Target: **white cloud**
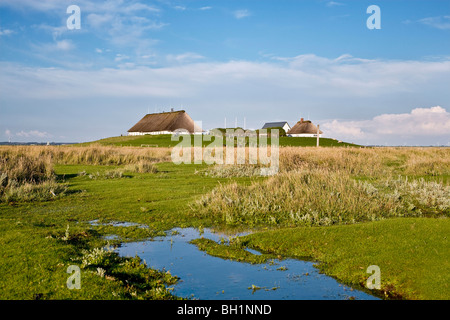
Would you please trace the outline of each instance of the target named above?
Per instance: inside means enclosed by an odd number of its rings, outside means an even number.
[[[407,113],[394,114],[396,113],[383,114],[376,116],[369,120],[350,121],[334,120],[324,123],[321,127],[328,137],[335,137],[344,140],[364,142],[371,144],[376,144],[385,141],[389,141],[395,144],[402,144],[406,141],[419,141],[425,138],[429,141],[435,141],[439,140],[445,143],[450,142],[450,114],[447,110],[440,106],[426,108],[416,108]]]
[[[64,0],[66,1],[42,0],[38,1],[32,0],[0,0],[0,6],[6,6],[22,10],[26,8],[38,11],[45,11],[54,10],[65,6],[67,8],[70,1]]]
[[[187,52],[182,54],[176,55],[167,55],[167,59],[169,62],[186,63],[187,63],[203,59],[206,58],[203,56],[195,53],[189,52]]]
[[[42,12],[59,11],[66,8],[70,5],[74,4],[75,1],[82,11],[91,12],[105,12],[126,13],[130,13],[140,11],[160,12],[159,8],[131,0],[113,0],[98,2],[100,1],[88,0],[38,0],[40,1],[32,0],[0,0],[0,6],[8,6],[20,10],[29,9]]]
[[[449,30],[450,28],[450,16],[440,16],[438,17],[429,17],[418,20],[421,23],[438,29],[445,30]]]
[[[207,10],[211,10],[213,8],[210,6],[205,6],[198,9],[203,11]]]
[[[168,25],[160,20],[160,14],[161,10],[158,7],[133,0],[111,0],[105,1],[79,0],[75,2],[81,9],[82,20],[81,27],[77,32],[89,32],[95,35],[98,39],[109,41],[114,45],[121,46],[129,46],[135,48],[137,43],[139,48],[152,46],[154,43],[149,35],[149,31],[158,30]],[[59,1],[53,0],[0,0],[0,7],[7,6],[19,11],[32,10],[44,12],[53,18],[60,17],[54,21],[60,21],[61,25],[57,26],[49,26],[44,24],[37,26],[51,33],[55,41],[64,34],[68,32],[66,25],[65,14],[65,10],[68,6],[73,4],[73,0],[63,0]]]
[[[240,19],[250,16],[251,14],[248,9],[243,9],[241,10],[237,10],[233,12],[233,14],[236,19]]]
[[[332,59],[311,55],[291,57],[270,57],[264,62],[235,61],[221,62],[206,61],[199,53],[189,52],[166,57],[170,64],[164,67],[154,68],[129,64],[125,55],[115,56],[120,64],[115,68],[68,70],[57,68],[28,67],[0,61],[0,94],[5,115],[15,113],[13,106],[22,105],[50,109],[58,107],[58,113],[64,112],[60,102],[66,101],[80,105],[80,114],[106,108],[110,110],[122,110],[125,104],[132,114],[140,104],[146,106],[150,102],[162,105],[181,103],[189,106],[189,113],[198,120],[202,120],[205,126],[223,123],[223,116],[234,118],[245,111],[248,125],[257,128],[265,122],[280,118],[291,123],[311,113],[313,123],[319,118],[321,127],[327,136],[342,139],[360,139],[359,143],[378,143],[381,139],[397,137],[388,131],[400,127],[405,141],[419,140],[426,144],[439,138],[440,133],[449,135],[447,122],[439,122],[448,119],[448,112],[443,109],[449,106],[448,84],[450,80],[450,58],[416,61],[367,60],[345,55]],[[441,109],[437,107],[411,110],[416,106],[442,105]],[[148,51],[142,54],[150,61],[158,59]],[[11,120],[1,117],[0,124],[7,128]],[[421,127],[420,137],[416,139],[413,132]],[[427,119],[431,119],[418,124],[417,118]]]
[[[343,6],[344,4],[339,2],[331,1],[330,1],[326,3],[326,6],[330,7],[339,6]]]
[[[336,100],[344,96],[345,101],[359,97],[374,98],[386,95],[392,96],[401,94],[405,96],[432,95],[441,92],[447,92],[447,86],[450,81],[450,58],[433,61],[401,61],[367,60],[355,58],[348,55],[343,55],[335,59],[330,59],[313,55],[304,55],[291,58],[280,58],[272,62],[231,61],[227,62],[197,62],[205,57],[196,53],[189,52],[176,55],[169,55],[166,59],[178,62],[192,61],[196,64],[177,65],[155,69],[143,67],[139,67],[125,74],[113,69],[87,70],[83,71],[25,67],[4,62],[0,64],[2,71],[0,75],[0,91],[3,95],[22,92],[21,88],[30,88],[24,93],[28,97],[58,94],[69,94],[84,95],[95,91],[86,89],[83,85],[89,83],[88,88],[95,88],[103,85],[100,79],[109,78],[112,85],[126,88],[133,78],[141,84],[134,88],[147,95],[148,84],[155,84],[158,88],[165,82],[158,83],[159,79],[182,85],[180,89],[197,85],[196,92],[206,89],[198,85],[211,86],[212,84],[225,85],[230,88],[242,88],[242,84],[248,84],[247,91],[253,95],[256,89],[259,94],[276,91],[293,94],[296,99],[310,97],[320,101],[322,97]],[[53,90],[53,86],[46,88],[41,86],[42,83],[53,83],[52,79],[64,78],[71,83],[69,91]],[[118,53],[115,58],[119,61],[129,57]],[[55,82],[55,88],[59,87],[59,82]],[[126,90],[121,91],[126,95]],[[79,92],[74,88],[79,88]]]
[[[71,42],[73,41],[67,40],[56,41],[55,48],[58,50],[67,51],[71,50],[75,48],[75,45]]]
[[[37,56],[42,54],[44,58],[48,59],[47,55],[50,53],[59,52],[57,51],[64,52],[68,52],[76,48],[75,44],[70,40],[63,39],[65,40],[63,40],[46,43],[33,44],[31,45],[35,50],[36,57]]]
[[[23,130],[15,134],[15,136],[25,138],[48,138],[52,137],[52,135],[46,132],[44,132],[36,130],[24,131]]]
[[[129,59],[130,57],[126,55],[120,54],[116,54],[115,61],[118,62]]]
[[[0,29],[0,36],[6,36],[16,33],[13,30],[9,29]]]

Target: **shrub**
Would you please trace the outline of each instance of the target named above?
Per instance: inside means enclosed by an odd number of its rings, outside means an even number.
[[[348,175],[339,172],[322,169],[311,169],[279,174],[263,181],[254,182],[251,186],[244,186],[234,183],[218,186],[191,205],[193,215],[204,217],[212,217],[215,221],[233,225],[243,223],[251,226],[258,225],[327,225],[345,223],[353,223],[363,221],[378,220],[394,216],[416,215],[418,213],[408,211],[401,199],[382,192],[366,182],[355,181]]]
[[[53,199],[62,195],[66,192],[68,186],[56,183],[52,164],[50,158],[45,156],[41,157],[31,154],[24,153],[24,148],[18,148],[20,149],[0,150],[0,202],[47,200]]]
[[[130,164],[126,166],[125,167],[125,171],[128,171],[136,173],[157,173],[158,171],[155,165],[152,163],[148,161],[144,160],[141,160],[136,163]]]
[[[52,200],[58,198],[62,196],[66,193],[67,189],[67,185],[58,183],[54,181],[46,181],[38,184],[30,183],[19,183],[14,180],[5,187],[0,188],[0,202],[34,201],[41,201]]]

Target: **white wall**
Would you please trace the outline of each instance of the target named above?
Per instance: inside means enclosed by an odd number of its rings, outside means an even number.
[[[167,134],[171,134],[174,132],[168,131],[160,131],[156,132],[129,132],[128,135],[131,136],[148,135],[154,135]]]
[[[294,137],[317,137],[317,134],[290,134],[287,136]],[[319,137],[322,137],[322,134],[319,134]]]

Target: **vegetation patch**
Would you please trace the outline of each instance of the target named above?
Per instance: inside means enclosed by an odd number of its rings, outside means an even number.
[[[291,140],[302,144],[302,148],[280,147],[280,173],[269,178],[254,176],[259,167],[236,166],[176,165],[170,162],[170,148],[139,147],[141,142],[152,144],[153,137],[136,137],[133,147],[119,147],[131,137],[114,140],[113,145],[59,146],[0,147],[0,274],[8,277],[8,281],[0,281],[0,297],[7,299],[172,299],[167,288],[174,280],[163,272],[156,273],[136,258],[122,258],[102,251],[107,242],[105,236],[117,235],[114,244],[157,236],[175,227],[206,227],[247,230],[249,226],[259,226],[253,235],[218,243],[205,240],[196,240],[199,247],[213,255],[254,263],[269,255],[312,259],[319,262],[321,270],[345,283],[360,287],[367,278],[366,267],[375,264],[381,267],[382,289],[379,293],[382,297],[413,299],[446,299],[450,298],[449,285],[449,191],[448,187],[450,148],[306,148],[306,140]],[[82,264],[82,290],[69,290],[66,285],[68,266]],[[249,253],[245,248],[254,248],[265,253],[261,256]],[[126,221],[134,224],[121,227],[107,222]],[[94,220],[100,221],[99,225],[88,224]],[[167,137],[158,137],[163,141],[169,142]],[[89,179],[98,172],[99,178]],[[315,146],[315,138],[308,142]]]
[[[238,225],[242,224],[251,226],[276,225],[292,226],[299,225],[315,226],[353,223],[367,221],[372,221],[401,216],[418,216],[423,213],[415,208],[413,201],[431,200],[443,213],[448,214],[448,202],[449,188],[441,185],[422,181],[421,185],[423,192],[429,192],[426,197],[421,193],[416,194],[415,181],[411,187],[407,181],[396,184],[394,189],[387,188],[383,190],[368,182],[357,181],[341,172],[331,172],[325,169],[298,171],[280,174],[263,181],[253,182],[249,187],[233,183],[219,186],[209,193],[203,196],[192,205],[192,214],[199,217],[206,215],[215,218],[216,223],[232,225]]]
[[[199,250],[204,251],[208,254],[212,256],[219,257],[223,259],[231,260],[240,262],[244,262],[254,264],[259,264],[267,262],[269,259],[273,259],[276,256],[272,254],[265,254],[257,255],[245,250],[245,247],[241,245],[239,238],[232,240],[228,244],[224,243],[220,244],[212,240],[204,238],[198,238],[200,239],[195,239],[189,242],[197,246]]]
[[[94,248],[90,250],[84,250],[80,259],[81,265],[83,269],[109,281],[118,282],[125,290],[120,292],[121,298],[134,299],[168,300],[177,299],[170,293],[172,291],[165,286],[175,284],[179,279],[171,275],[169,271],[159,271],[148,268],[147,264],[137,256],[133,258],[121,257],[115,252],[110,249],[100,248]]]
[[[450,295],[449,275],[450,265],[448,258],[450,254],[450,245],[448,237],[450,233],[450,218],[435,219],[427,218],[400,218],[375,222],[343,226],[286,228],[277,230],[256,233],[241,237],[242,244],[265,252],[279,254],[296,258],[307,258],[318,262],[318,266],[322,272],[334,277],[344,283],[362,289],[366,288],[366,281],[370,275],[366,271],[370,265],[376,265],[380,267],[381,275],[381,290],[371,292],[384,298],[399,299],[448,299]]]
[[[14,152],[11,150],[0,150],[0,202],[34,201],[37,200],[42,201],[55,199],[65,194],[67,190],[67,185],[57,183],[51,160],[47,157],[40,158],[23,152]]]

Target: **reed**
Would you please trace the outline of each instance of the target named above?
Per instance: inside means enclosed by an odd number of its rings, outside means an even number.
[[[11,149],[4,149],[0,150],[0,202],[26,201],[41,200],[46,200],[55,198],[62,194],[66,191],[66,186],[55,183],[55,177],[51,160],[48,156],[40,157],[36,155],[28,154],[23,148],[17,150]]]
[[[24,182],[33,183],[39,183],[51,179],[54,174],[51,160],[48,156],[40,157],[36,155],[29,154],[20,148],[17,152],[13,150],[0,150],[0,174],[2,177],[0,185],[6,185],[10,181],[16,181],[20,183]]]
[[[215,222],[233,225],[243,224],[252,226],[259,225],[326,225],[377,220],[401,216],[421,216],[425,214],[433,214],[449,216],[450,187],[442,182],[427,181],[422,178],[408,179],[408,175],[415,177],[423,175],[448,175],[450,148],[367,148],[363,149],[347,148],[294,148],[286,147],[280,149],[280,173],[263,181],[255,181],[249,186],[240,185],[236,182],[220,185],[190,205],[192,214],[199,217],[212,217]],[[246,176],[254,174],[250,165],[240,166],[216,166],[208,169],[208,175],[226,177]]]
[[[236,183],[221,185],[195,202],[191,207],[194,216],[205,216],[214,217],[217,222],[232,225],[244,224],[249,226],[266,225],[286,225],[290,226],[299,225],[317,226],[378,220],[396,216],[416,216],[417,213],[408,211],[403,199],[393,196],[389,193],[381,192],[374,186],[366,182],[355,181],[348,175],[327,169],[305,169],[277,175],[263,181],[255,182],[249,186],[243,186]]]
[[[28,156],[34,158],[46,159],[54,164],[63,164],[67,165],[73,164],[96,165],[123,165],[135,163],[141,161],[145,161],[154,163],[164,161],[170,161],[170,148],[148,148],[120,147],[93,145],[84,147],[68,146],[4,146],[0,147],[0,155],[5,154],[19,154]]]

